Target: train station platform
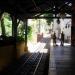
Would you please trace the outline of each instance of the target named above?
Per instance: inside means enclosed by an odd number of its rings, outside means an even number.
[[[7,70],[4,70],[6,71],[0,74],[1,75],[7,75],[5,74],[10,75],[75,75],[74,72],[75,74],[74,70],[75,72],[75,57],[74,59],[75,55],[75,50],[74,50],[75,48],[70,46],[68,43],[68,45],[60,46],[57,41],[58,46],[57,44],[57,46],[53,46],[51,45],[51,41],[50,36],[46,36],[48,37],[43,37],[43,40],[42,38],[41,42],[38,43],[36,47],[33,48],[37,50],[37,52],[26,53],[26,54],[21,57],[21,59],[20,59],[14,63],[9,66]],[[42,52],[45,50],[49,50],[48,51],[47,53]]]
[[[32,47],[29,49],[30,51],[26,53],[22,56],[21,57],[21,58],[15,61],[8,65],[7,69],[6,67],[1,73],[0,71],[0,75],[47,75],[48,71],[48,65],[49,61],[48,63],[49,59],[48,61],[49,57],[47,56],[49,56],[48,52],[49,54],[48,50],[49,52],[49,48],[47,48],[51,46],[48,46],[49,41],[50,43],[50,38],[46,38],[48,37],[44,38],[33,47]]]
[[[70,46],[54,46],[56,47],[51,47],[50,50],[50,57],[49,61],[50,59],[49,66],[49,74],[47,75],[75,75],[75,57],[74,59],[75,55],[75,49],[74,51],[75,48]]]

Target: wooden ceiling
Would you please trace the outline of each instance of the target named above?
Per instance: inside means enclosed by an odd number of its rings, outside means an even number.
[[[39,14],[42,13],[40,14],[47,13],[57,14],[63,11],[69,14],[72,14],[72,0],[5,0],[7,1],[3,0],[0,0],[0,11],[3,12],[7,12],[11,14],[12,15],[16,16],[16,17],[21,19],[26,18],[30,18],[36,15],[37,14]]]

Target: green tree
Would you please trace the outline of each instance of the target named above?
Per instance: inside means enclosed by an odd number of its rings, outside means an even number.
[[[27,29],[28,35],[28,39],[31,40],[32,38],[32,27],[30,26],[28,26],[28,31]]]
[[[1,24],[2,34],[4,37],[6,35],[5,30],[4,20],[2,16],[1,20]]]
[[[2,35],[7,36],[12,36],[12,23],[10,15],[7,13],[3,13],[1,20],[1,23]]]
[[[48,17],[50,18],[46,18],[46,20],[48,24],[49,26],[53,20],[54,19],[49,17],[53,17],[53,14],[51,13],[47,13],[49,14],[44,14],[44,17]]]
[[[24,40],[25,36],[24,33],[25,35],[25,27],[23,22],[21,20],[18,27],[18,32],[17,30],[18,34],[18,38],[22,40]],[[31,40],[32,36],[32,27],[30,26],[26,27],[28,28],[27,33],[28,40]]]

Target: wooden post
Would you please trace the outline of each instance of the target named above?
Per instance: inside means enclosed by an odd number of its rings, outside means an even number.
[[[4,18],[2,16],[2,12],[0,15],[1,25],[2,35],[5,36],[6,36],[4,23]]]
[[[27,27],[28,23],[28,20],[26,19],[24,20],[25,32],[25,51],[28,51],[27,42],[27,33],[28,25]]]
[[[75,46],[75,14],[72,14],[72,21],[71,32],[71,45],[74,46]]]
[[[17,38],[17,18],[14,16],[10,17],[12,18],[12,35],[14,38],[14,46],[13,55],[13,59],[16,60],[17,58],[17,50],[16,46]]]
[[[2,35],[5,36],[5,28],[4,23],[4,19],[2,17],[1,22],[1,23]]]
[[[75,46],[75,3],[73,3],[73,7],[72,5],[73,9],[72,18],[72,20],[71,33],[71,46]]]

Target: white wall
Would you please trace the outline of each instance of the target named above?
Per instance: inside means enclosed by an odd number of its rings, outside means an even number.
[[[56,32],[56,36],[59,37],[58,33],[61,33],[63,31],[65,35],[65,39],[67,39],[67,36],[70,36],[71,38],[71,19],[60,19],[60,24],[58,26],[57,22],[57,19],[54,19],[53,23],[54,21],[53,25],[54,23],[53,30],[54,31]],[[65,29],[66,24],[69,24],[69,29],[68,27],[66,28]]]

